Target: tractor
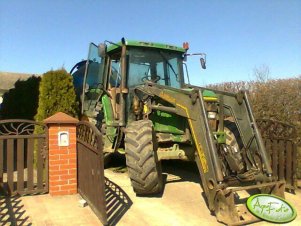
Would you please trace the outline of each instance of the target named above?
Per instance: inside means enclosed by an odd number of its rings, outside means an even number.
[[[285,181],[279,181],[273,176],[269,158],[267,154],[259,131],[253,115],[247,91],[233,93],[214,90],[189,84],[188,68],[186,62],[192,55],[200,55],[201,68],[206,69],[206,54],[202,53],[198,54],[188,53],[189,47],[187,42],[181,47],[159,43],[126,40],[122,38],[120,42],[106,41],[102,44],[97,45],[90,43],[88,59],[77,64],[71,70],[77,95],[80,101],[82,118],[91,122],[102,132],[104,144],[104,158],[108,158],[111,153],[117,152],[125,154],[128,171],[132,186],[137,195],[154,195],[162,192],[164,186],[162,177],[161,160],[177,159],[187,161],[196,161],[209,210],[216,215],[218,221],[231,225],[246,224],[260,220],[248,211],[240,192],[273,194],[284,197]]]

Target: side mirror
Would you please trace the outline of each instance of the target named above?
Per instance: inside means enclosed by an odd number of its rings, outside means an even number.
[[[101,43],[98,45],[98,53],[99,57],[105,57],[106,53],[107,46],[105,45],[107,44]]]
[[[201,65],[202,69],[206,69],[206,60],[205,59],[201,57],[200,60]]]

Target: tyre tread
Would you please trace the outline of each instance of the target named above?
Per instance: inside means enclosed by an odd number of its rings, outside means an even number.
[[[135,121],[129,124],[126,130],[125,137],[125,142],[126,162],[129,169],[128,173],[134,190],[138,195],[147,195],[160,193],[162,190],[162,174],[161,169],[160,162],[157,161],[156,154],[154,149],[155,145],[154,144],[155,140],[153,133],[153,126],[151,121],[147,120],[141,120],[139,121]]]

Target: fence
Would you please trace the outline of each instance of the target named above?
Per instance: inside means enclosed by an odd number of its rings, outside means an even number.
[[[296,173],[297,169],[297,145],[295,141],[296,137],[296,130],[294,126],[281,122],[273,120],[261,119],[256,121],[259,128],[267,151],[270,157],[273,173],[279,180],[285,179],[286,183],[286,188],[291,189],[295,189],[297,185]]]
[[[27,194],[45,193],[48,192],[48,161],[47,128],[45,125],[33,121],[25,120],[2,120],[0,123],[0,184],[1,192],[7,195],[12,195],[17,193],[22,195]]]

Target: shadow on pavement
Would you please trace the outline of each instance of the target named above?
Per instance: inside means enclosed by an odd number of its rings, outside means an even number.
[[[7,225],[16,226],[14,225],[23,226],[32,225],[28,216],[26,216],[26,212],[24,208],[24,205],[21,204],[21,198],[18,196],[11,196],[13,197],[5,196],[0,196],[0,225]]]
[[[131,206],[133,204],[130,198],[129,197],[118,185],[111,181],[107,178],[105,178],[105,187],[106,205],[107,215],[108,225],[112,226],[117,224],[119,221]]]
[[[178,160],[169,160],[167,161],[162,161],[162,164],[163,174],[170,175],[170,179],[167,180],[166,183],[172,183],[177,182],[188,181],[196,183],[201,184],[200,174],[199,173],[197,166],[195,162],[189,162]]]

